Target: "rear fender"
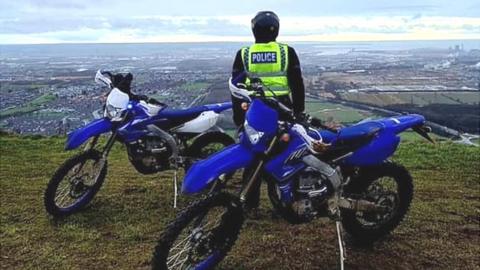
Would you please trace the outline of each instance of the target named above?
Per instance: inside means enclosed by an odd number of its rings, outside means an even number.
[[[220,115],[213,111],[205,111],[200,114],[200,115],[193,119],[181,125],[179,128],[173,129],[173,131],[180,133],[201,133],[206,131],[213,127],[214,127],[217,122],[219,116]]]
[[[244,168],[250,165],[254,159],[254,154],[244,146],[240,144],[234,144],[223,149],[223,150],[212,155],[208,158],[195,163],[186,173],[182,186],[182,193],[189,194],[197,193],[203,190],[211,183],[217,179],[223,174],[227,174],[232,173],[239,169]]]
[[[398,146],[400,141],[400,137],[390,130],[383,130],[368,144],[355,151],[354,153],[345,160],[345,163],[355,166],[368,166],[380,164],[390,157],[396,150]]]
[[[90,138],[107,132],[111,131],[112,127],[111,121],[107,118],[102,118],[93,121],[81,128],[75,130],[69,133],[65,145],[65,150],[71,150],[77,148]]]
[[[407,115],[395,116],[381,120],[386,127],[392,129],[397,134],[398,134],[410,128],[416,127],[417,126],[421,126],[425,124],[425,119],[422,115],[414,114],[409,114]]]

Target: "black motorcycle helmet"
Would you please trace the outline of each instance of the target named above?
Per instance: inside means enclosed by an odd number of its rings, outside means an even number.
[[[251,21],[251,25],[253,34],[257,42],[266,42],[275,41],[278,35],[279,31],[279,18],[274,12],[270,11],[259,11],[256,15]]]

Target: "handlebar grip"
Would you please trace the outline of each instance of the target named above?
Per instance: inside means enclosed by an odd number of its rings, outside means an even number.
[[[321,127],[323,126],[322,121],[318,118],[312,117],[311,119],[311,123],[310,121],[311,125],[312,125],[316,127]]]

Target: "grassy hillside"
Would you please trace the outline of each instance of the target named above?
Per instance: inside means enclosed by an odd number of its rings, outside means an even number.
[[[135,172],[128,162],[124,149],[119,145],[112,153],[107,181],[89,207],[80,213],[65,219],[55,220],[46,215],[43,205],[43,191],[51,175],[61,162],[74,153],[62,152],[63,138],[24,138],[2,135],[0,139],[0,212],[0,269],[148,269],[154,245],[166,223],[174,217],[176,210],[172,209],[172,172],[149,176],[143,176]],[[408,137],[393,159],[405,165],[414,177],[416,190],[412,208],[406,219],[392,235],[370,247],[357,247],[348,244],[347,257],[347,269],[480,269],[480,229],[479,225],[480,207],[480,149],[444,142],[434,146]],[[260,213],[262,219],[247,221],[237,244],[220,269],[335,269],[337,262],[337,249],[333,224],[327,220],[317,220],[310,224],[294,226],[272,216],[268,200],[264,193]]]

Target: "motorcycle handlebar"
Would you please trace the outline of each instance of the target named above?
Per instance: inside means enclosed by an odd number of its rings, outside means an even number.
[[[295,115],[293,111],[275,98],[276,97],[265,97],[265,95],[261,85],[261,81],[259,81],[260,86],[259,89],[254,89],[256,93],[260,92],[260,96],[270,103],[282,113],[284,117],[286,117],[288,121],[295,123],[301,124],[307,127],[312,126],[321,128],[337,133],[338,131],[327,126],[323,124],[321,120],[317,118],[304,114]],[[242,82],[247,76],[247,72],[242,72],[230,81],[233,86],[237,86],[238,83]]]

